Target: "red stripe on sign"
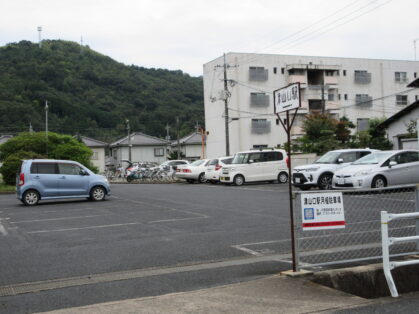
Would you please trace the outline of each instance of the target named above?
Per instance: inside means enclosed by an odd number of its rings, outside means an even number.
[[[345,221],[329,221],[327,222],[322,222],[308,223],[304,223],[303,222],[302,227],[306,228],[309,227],[320,227],[337,226],[341,226],[346,224]]]

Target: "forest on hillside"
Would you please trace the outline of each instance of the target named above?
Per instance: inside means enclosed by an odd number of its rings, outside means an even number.
[[[181,135],[192,132],[197,121],[203,126],[204,120],[203,89],[202,77],[192,77],[180,71],[171,71],[163,69],[149,69],[133,65],[125,65],[77,43],[59,40],[44,40],[41,47],[37,44],[27,41],[9,44],[0,48],[0,134],[14,134],[28,130],[30,123],[35,131],[45,130],[45,102],[48,101],[48,129],[54,132],[73,135],[80,134],[106,141],[111,141],[126,134],[126,119],[129,119],[131,130],[143,132],[154,136],[163,137],[167,134],[165,128],[167,124],[171,127],[171,136],[175,137],[177,116],[179,117]]]

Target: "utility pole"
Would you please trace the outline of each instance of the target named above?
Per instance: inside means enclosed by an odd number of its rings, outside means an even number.
[[[224,67],[223,65],[224,71],[224,94],[225,116],[225,127],[226,147],[226,156],[230,156],[230,151],[229,132],[229,121],[228,102],[228,96],[229,94],[227,82],[227,68],[225,52],[223,56],[224,62]]]
[[[127,126],[128,140],[128,156],[129,154],[128,158],[131,163],[132,160],[132,148],[131,139],[130,128],[130,124],[129,119],[126,119]]]
[[[40,26],[37,27],[39,38],[38,36],[39,40],[39,41],[38,43],[40,49],[41,47],[42,43],[41,45],[42,40],[41,37],[42,27]]]
[[[180,144],[179,133],[180,129],[179,122],[179,117],[176,117],[176,121],[177,137],[177,159],[180,160]]]
[[[419,39],[419,38],[417,38],[413,40],[414,50],[414,61],[416,61],[416,43]]]
[[[201,136],[201,145],[202,149],[201,154],[201,159],[204,159],[205,157],[205,137],[206,133],[205,129],[201,127],[197,120],[195,128],[197,133],[199,133]]]
[[[45,104],[45,126],[46,142],[46,155],[48,158],[48,107],[49,109],[48,105],[48,101],[46,99]]]
[[[167,124],[165,128],[167,133],[166,136],[166,140],[169,141],[170,141],[171,137],[170,136],[169,130],[170,132],[170,126]]]

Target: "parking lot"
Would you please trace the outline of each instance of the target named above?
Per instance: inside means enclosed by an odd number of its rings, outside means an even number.
[[[246,185],[242,187],[177,183],[169,184],[112,185],[112,195],[105,202],[73,201],[45,201],[34,207],[25,207],[12,195],[0,195],[0,249],[2,253],[0,283],[0,311],[14,308],[22,311],[45,310],[148,295],[153,295],[176,291],[188,290],[251,279],[290,268],[289,216],[287,185],[275,184]]]

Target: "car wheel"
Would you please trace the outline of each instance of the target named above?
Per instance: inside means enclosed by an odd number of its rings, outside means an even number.
[[[40,199],[39,193],[37,191],[33,190],[27,190],[23,195],[23,203],[27,206],[32,206],[37,205]]]
[[[371,187],[374,188],[383,188],[387,186],[387,182],[385,178],[382,176],[376,176],[372,181]]]
[[[278,183],[284,184],[285,183],[288,181],[288,174],[285,172],[281,172],[280,174],[279,172],[278,179]]]
[[[300,189],[304,191],[310,190],[312,188],[309,186],[299,186]]]
[[[127,182],[129,182],[129,183],[133,181],[133,178],[131,176],[127,176],[129,177],[126,177]]]
[[[243,185],[245,181],[244,177],[241,175],[236,175],[234,178],[233,183],[234,181],[234,185],[239,186]]]
[[[205,177],[205,173],[201,173],[198,178],[198,182],[201,183],[205,183],[206,181]]]
[[[99,186],[96,186],[91,190],[90,195],[90,199],[94,201],[100,201],[104,200],[106,195],[105,190],[103,187]]]
[[[322,190],[331,190],[332,188],[332,175],[330,174],[325,174],[321,176],[319,180],[319,188]]]

